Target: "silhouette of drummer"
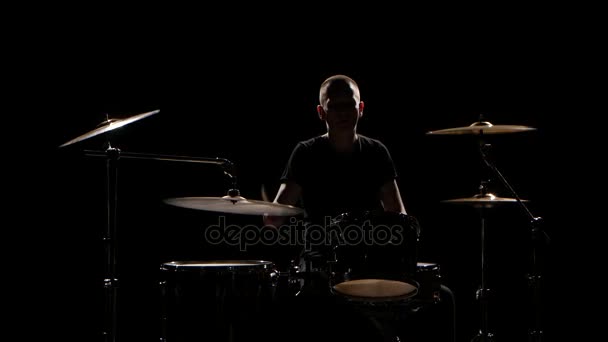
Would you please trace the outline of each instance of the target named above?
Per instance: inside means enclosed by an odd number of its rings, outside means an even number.
[[[326,133],[297,143],[291,154],[281,179],[281,184],[274,200],[275,203],[299,206],[305,210],[306,218],[309,222],[324,224],[326,216],[332,218],[344,213],[361,213],[367,211],[382,211],[406,214],[397,182],[397,173],[391,156],[387,148],[381,141],[357,133],[357,126],[364,112],[364,103],[361,99],[359,87],[353,79],[344,75],[334,75],[322,82],[319,92],[318,116],[325,124],[327,129]],[[284,217],[265,217],[265,224],[278,226],[284,222]]]
[[[380,140],[357,133],[357,126],[364,112],[364,106],[358,84],[350,77],[341,74],[331,76],[322,82],[319,91],[319,103],[316,107],[319,119],[326,124],[326,133],[298,142],[292,151],[281,178],[281,183],[273,203],[296,206],[304,209],[304,217],[309,226],[327,227],[336,218],[346,214],[353,218],[358,218],[369,213],[391,213],[397,215],[407,215],[399,190],[395,165],[388,149]],[[306,280],[299,295],[305,299],[296,303],[297,312],[291,312],[304,329],[297,333],[304,341],[306,338],[336,340],[337,336],[345,338],[349,336],[357,340],[364,336],[381,339],[380,333],[369,320],[345,306],[335,305],[334,299],[328,292],[329,287],[324,268],[329,255],[322,255],[317,262],[311,261],[319,250],[323,254],[323,248],[307,250],[300,256],[300,271],[322,270]],[[264,225],[279,227],[287,222],[284,216],[264,216]]]

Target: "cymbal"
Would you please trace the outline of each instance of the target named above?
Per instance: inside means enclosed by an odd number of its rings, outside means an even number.
[[[240,196],[227,196],[220,197],[182,197],[165,199],[164,202],[170,205],[184,208],[234,214],[257,215],[284,216],[294,216],[303,213],[303,209],[292,206],[269,202],[253,200],[249,200]]]
[[[468,134],[493,134],[514,133],[535,130],[535,128],[530,127],[526,126],[514,125],[494,125],[487,121],[480,121],[472,124],[468,126],[462,127],[451,128],[434,131],[427,132],[428,135],[445,135]]]
[[[489,208],[501,205],[509,204],[513,204],[517,203],[517,199],[513,198],[498,197],[493,194],[489,193],[484,195],[478,194],[472,197],[464,198],[460,198],[441,201],[442,203],[455,204],[461,204],[470,205],[474,207]],[[527,200],[520,200],[523,202],[527,202]]]
[[[161,110],[155,110],[153,111],[147,112],[135,115],[127,118],[121,119],[108,119],[102,122],[94,129],[71,140],[59,146],[62,147],[67,146],[75,143],[95,136],[104,133],[114,130],[144,118],[156,114]]]

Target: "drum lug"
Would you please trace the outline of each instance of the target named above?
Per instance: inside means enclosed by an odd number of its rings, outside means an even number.
[[[476,291],[476,299],[479,300],[483,300],[488,298],[490,294],[490,289],[484,288],[486,289],[484,289],[481,288]]]

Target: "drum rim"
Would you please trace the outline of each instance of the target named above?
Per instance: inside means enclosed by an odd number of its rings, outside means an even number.
[[[160,268],[164,270],[181,271],[179,270],[185,271],[197,269],[198,270],[202,269],[215,270],[225,269],[232,270],[238,269],[265,268],[274,267],[274,262],[268,260],[258,259],[212,259],[204,260],[201,259],[197,260],[174,260],[162,263]]]

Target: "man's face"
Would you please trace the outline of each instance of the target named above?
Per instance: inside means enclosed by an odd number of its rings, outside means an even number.
[[[340,84],[340,86],[332,87],[328,88],[327,97],[325,101],[322,105],[326,115],[325,119],[329,130],[355,130],[360,114],[359,100],[348,84]]]

